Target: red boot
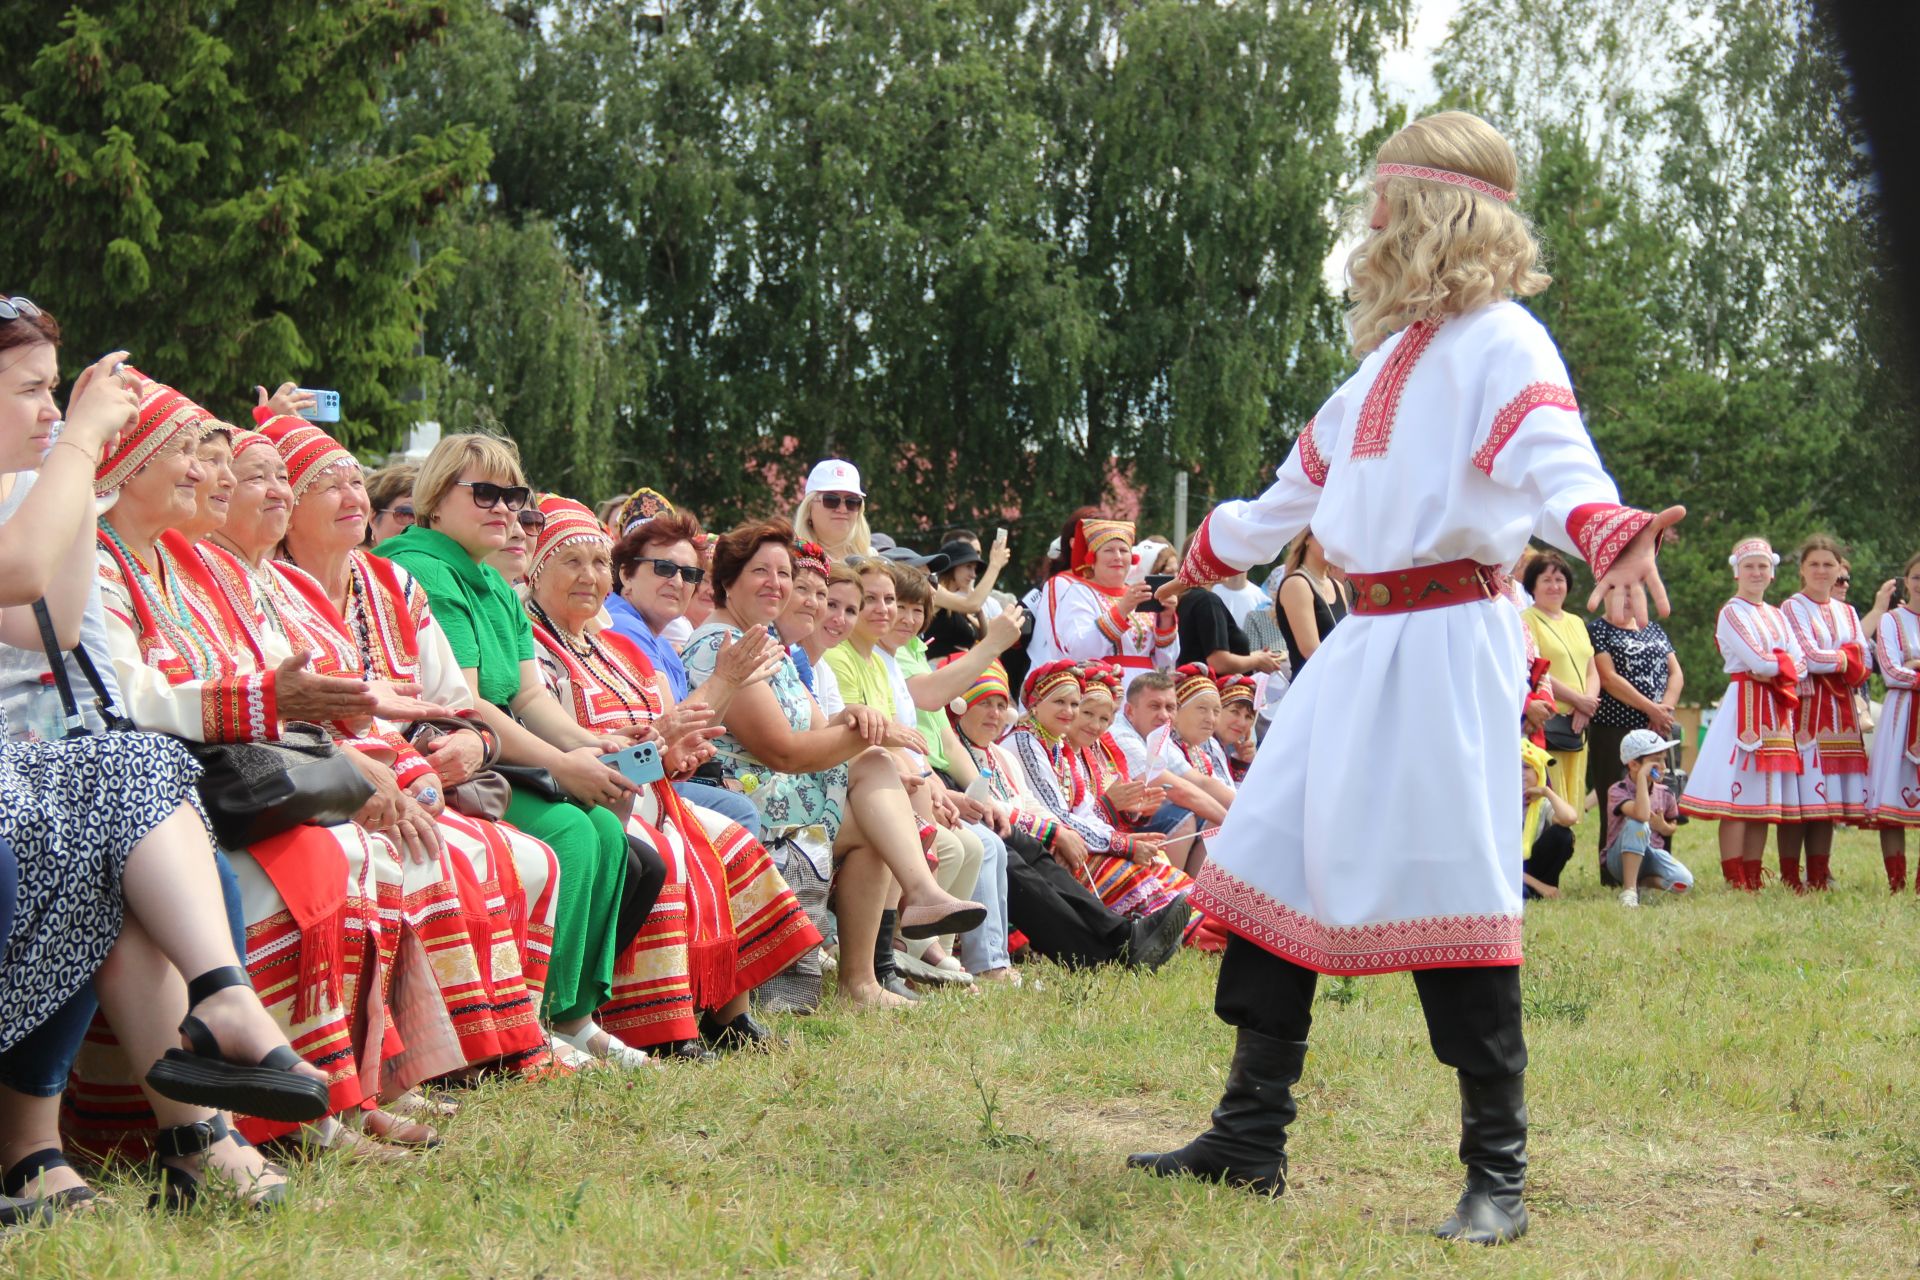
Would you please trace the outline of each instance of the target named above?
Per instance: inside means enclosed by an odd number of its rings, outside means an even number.
[[[1905,889],[1907,881],[1907,859],[1905,853],[1891,855],[1882,855],[1891,894],[1899,894]]]
[[[1800,860],[1798,856],[1791,856],[1783,852],[1779,856],[1781,881],[1796,894],[1805,894],[1806,886],[1802,883],[1800,871]]]
[[[1740,890],[1746,887],[1744,864],[1740,858],[1722,858],[1721,864],[1725,881],[1729,888]]]
[[[1744,887],[1748,892],[1757,893],[1763,889],[1763,866],[1759,859],[1752,860],[1743,860]]]
[[[1807,887],[1814,891],[1829,891],[1832,886],[1830,874],[1830,855],[1820,855],[1808,854],[1807,859]]]

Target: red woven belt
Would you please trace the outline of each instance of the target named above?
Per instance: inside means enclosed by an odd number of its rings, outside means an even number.
[[[1355,614],[1378,615],[1414,612],[1480,601],[1498,595],[1505,571],[1469,560],[1454,561],[1382,573],[1353,573],[1348,576],[1356,592],[1352,609]]]
[[[1153,670],[1153,661],[1150,657],[1131,655],[1116,655],[1101,660],[1124,669],[1139,670]]]

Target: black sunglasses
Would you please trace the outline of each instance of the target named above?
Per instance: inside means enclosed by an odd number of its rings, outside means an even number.
[[[686,582],[691,585],[699,585],[705,577],[705,569],[698,566],[685,566],[664,558],[649,558],[643,562],[650,564],[655,575],[662,579],[671,579],[676,573]]]
[[[454,482],[460,486],[470,488],[474,505],[482,511],[492,510],[504,499],[509,511],[519,512],[528,506],[532,495],[531,489],[526,485],[504,486],[491,482]]]
[[[41,309],[30,300],[22,296],[17,296],[10,298],[0,298],[0,320],[8,321],[24,318],[36,318],[42,315]]]
[[[547,515],[535,508],[528,508],[517,513],[518,522],[524,531],[536,534],[544,529],[548,521]]]
[[[843,508],[851,512],[858,512],[864,506],[864,498],[858,495],[826,492],[818,494],[819,501],[826,509],[837,511]]]

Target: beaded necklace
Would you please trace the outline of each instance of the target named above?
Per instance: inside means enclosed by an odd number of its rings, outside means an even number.
[[[1024,727],[1039,740],[1053,767],[1055,775],[1070,808],[1078,807],[1086,795],[1086,780],[1081,771],[1077,753],[1066,748],[1063,738],[1052,733],[1037,721],[1029,718]]]
[[[657,690],[636,679],[623,663],[607,653],[590,634],[584,634],[579,642],[555,624],[542,606],[529,599],[528,608],[542,628],[558,641],[581,675],[592,677],[603,691],[619,702],[627,725],[646,725],[664,712]],[[580,687],[583,682],[575,678],[576,702],[583,714],[591,714],[593,709],[588,703],[592,690]],[[637,699],[640,705],[637,709],[633,703]]]
[[[166,572],[168,556],[165,548],[155,544],[156,562],[151,570],[126,544],[112,524],[103,519],[98,526],[130,569],[134,585],[157,620],[169,625],[167,639],[178,654],[187,660],[195,678],[207,679],[219,674],[223,668],[218,652],[201,638],[201,625],[183,595],[178,572]],[[164,593],[155,580],[164,578]]]

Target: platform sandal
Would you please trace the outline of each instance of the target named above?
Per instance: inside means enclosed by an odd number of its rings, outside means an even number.
[[[254,1065],[243,1065],[229,1060],[209,1027],[190,1012],[179,1025],[190,1049],[169,1049],[146,1075],[146,1083],[159,1095],[174,1101],[232,1111],[269,1120],[296,1122],[314,1121],[329,1113],[329,1096],[326,1082],[297,1072],[302,1060],[285,1044],[271,1050]],[[245,969],[229,965],[200,974],[187,985],[190,1010],[221,991],[235,987],[252,987]]]
[[[73,1167],[59,1148],[48,1147],[30,1153],[17,1162],[0,1177],[0,1194],[9,1199],[19,1198],[27,1185],[48,1171]],[[52,1191],[33,1198],[51,1211],[76,1210],[99,1199],[93,1187],[81,1186]]]

